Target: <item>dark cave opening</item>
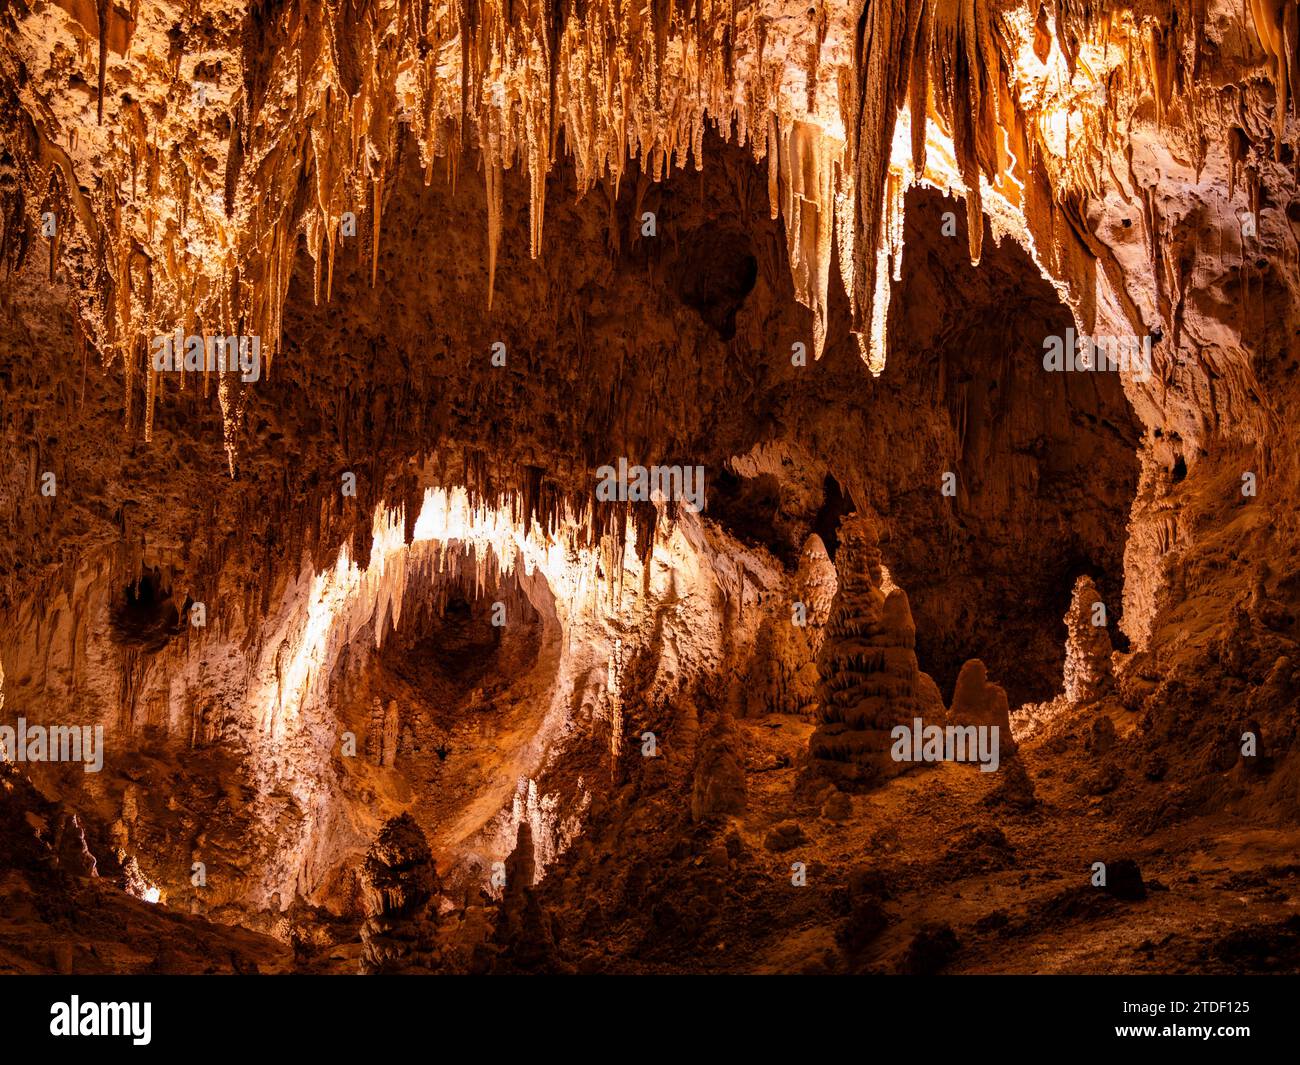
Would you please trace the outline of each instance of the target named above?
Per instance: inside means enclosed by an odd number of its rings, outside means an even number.
[[[181,620],[172,597],[171,587],[165,585],[162,571],[155,567],[144,567],[138,580],[126,586],[110,607],[112,629],[115,641],[124,646],[137,647],[147,651],[156,651],[182,630]]]
[[[813,520],[813,530],[821,539],[832,562],[835,558],[839,540],[839,528],[841,519],[846,515],[855,511],[856,507],[850,496],[842,490],[840,484],[832,475],[828,474],[824,480],[824,501]]]
[[[755,286],[758,275],[758,265],[749,236],[740,231],[710,227],[687,235],[677,274],[678,291],[683,302],[694,309],[724,340],[733,339],[736,331],[736,315]]]
[[[419,641],[406,650],[402,666],[426,677],[435,671],[460,684],[471,686],[494,667],[496,655],[501,646],[502,628],[491,623],[492,604],[479,600],[470,601],[459,594],[449,598],[440,616],[433,620]]]
[[[708,512],[711,518],[727,528],[743,542],[762,545],[789,566],[797,559],[797,550],[781,527],[781,484],[775,476],[766,473],[753,478],[741,477],[722,465],[715,473],[710,484],[708,502]]]
[[[942,218],[954,203],[936,192],[913,189],[908,194],[906,253],[890,309],[890,354],[882,379],[905,397],[926,397],[944,417],[930,427],[931,485],[907,484],[889,513],[888,561],[894,578],[908,593],[917,623],[917,656],[947,694],[966,659],[981,658],[1015,704],[1050,700],[1062,687],[1065,627],[1062,620],[1077,576],[1092,575],[1107,605],[1112,637],[1118,645],[1127,525],[1137,486],[1140,427],[1117,372],[1049,372],[1042,361],[1046,345],[1075,327],[1072,314],[1024,250],[1012,240],[994,244],[987,220],[981,265],[970,267],[963,226],[945,231]],[[957,494],[947,497],[940,491],[945,473],[950,473]]]
[[[384,679],[393,691],[383,693],[386,698],[399,691],[407,702],[425,705],[439,717],[479,705],[535,662],[541,645],[541,617],[512,576],[503,576],[498,584],[478,587],[472,576],[409,588],[401,625],[389,634],[375,659],[376,676]]]

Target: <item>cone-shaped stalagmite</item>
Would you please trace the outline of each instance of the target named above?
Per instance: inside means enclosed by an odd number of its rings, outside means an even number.
[[[433,967],[435,959],[435,912],[431,904],[439,885],[430,850],[424,833],[408,812],[387,822],[366,857],[363,867],[367,898],[371,913],[362,928],[361,972],[366,975]]]
[[[1064,670],[1065,696],[1070,703],[1076,705],[1092,701],[1109,691],[1113,683],[1111,660],[1112,648],[1105,621],[1105,608],[1091,578],[1085,575],[1076,581],[1069,610],[1064,619],[1067,629],[1066,659]]]
[[[820,536],[812,533],[805,543],[800,556],[795,582],[800,601],[806,606],[806,627],[814,652],[819,651],[826,623],[829,618],[838,582],[837,573]]]
[[[877,532],[870,518],[854,514],[842,522],[836,565],[839,581],[819,658],[818,727],[809,742],[813,763],[819,772],[844,785],[868,786],[912,767],[891,758],[891,731],[897,724],[911,727],[915,718],[941,719],[943,710],[928,694],[934,686],[924,684],[914,651],[915,628],[906,594],[897,588],[886,597],[878,587],[882,574]]]

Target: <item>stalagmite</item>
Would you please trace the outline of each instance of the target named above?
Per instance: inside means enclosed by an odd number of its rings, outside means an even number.
[[[700,745],[691,795],[691,818],[697,822],[722,815],[743,813],[747,802],[747,789],[740,746],[740,737],[735,724],[724,711],[717,719]]]
[[[1000,751],[1003,757],[1009,757],[1017,749],[1011,732],[1009,706],[1005,690],[1000,686],[989,681],[984,663],[978,659],[971,659],[964,663],[958,675],[951,704],[948,711],[948,722],[955,725],[994,728],[999,730]]]
[[[488,288],[487,297],[487,311],[491,310],[495,284],[496,265],[502,227],[503,193],[502,187],[503,175],[495,161],[485,160],[483,165],[487,191],[488,230],[487,239]]]
[[[1112,648],[1106,624],[1105,606],[1091,578],[1083,574],[1075,581],[1070,607],[1064,619],[1067,630],[1066,657],[1064,671],[1065,698],[1074,705],[1092,701],[1107,693],[1113,685],[1111,661]]]
[[[837,572],[827,553],[825,545],[820,536],[814,533],[807,538],[801,552],[795,576],[795,588],[801,602],[807,607],[806,623],[814,657],[819,650],[824,636],[824,627],[829,618],[838,584]]]
[[[878,588],[882,578],[878,536],[873,520],[854,513],[841,522],[836,565],[838,584],[818,661],[819,673],[817,728],[810,739],[810,751],[816,771],[848,789],[876,785],[913,767],[891,758],[892,730],[900,724],[910,728],[916,718],[942,718],[942,706],[932,702],[933,684],[924,684],[914,651],[916,631],[905,592],[896,588],[887,596]]]
[[[436,911],[431,904],[439,887],[437,874],[424,833],[409,813],[386,822],[364,859],[363,872],[370,913],[361,930],[363,948],[360,965],[361,974],[378,974],[428,969],[436,964]]]

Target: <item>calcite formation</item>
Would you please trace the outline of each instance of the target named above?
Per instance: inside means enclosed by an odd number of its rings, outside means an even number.
[[[905,592],[895,587],[887,597],[878,587],[882,574],[876,527],[870,516],[852,514],[841,523],[836,564],[838,584],[818,661],[819,673],[817,728],[810,741],[810,753],[818,771],[836,782],[851,786],[878,783],[910,767],[891,758],[892,730],[901,724],[910,727],[915,718],[942,716],[942,705],[930,700],[931,685],[924,685],[914,650],[916,632]]]
[[[430,907],[439,884],[435,865],[423,831],[409,814],[404,814],[386,823],[366,856],[362,869],[371,912],[361,929],[363,949],[361,967],[362,974],[379,974],[432,968],[436,960],[436,911]]]
[[[1106,623],[1107,615],[1105,606],[1091,578],[1082,574],[1076,581],[1072,593],[1070,608],[1065,617],[1067,636],[1064,687],[1065,698],[1072,704],[1091,702],[1110,691],[1114,684],[1111,661],[1112,647]]]
[[[520,169],[529,190],[529,255],[542,255],[548,176],[561,158],[572,159],[578,193],[619,186],[631,165],[653,181],[702,157],[706,126],[717,126],[766,162],[771,210],[781,212],[796,295],[812,309],[815,354],[826,344],[830,266],[837,265],[864,355],[877,373],[884,365],[888,291],[901,266],[904,190],[922,179],[965,192],[970,258],[980,260],[985,207],[1038,253],[1090,332],[1098,316],[1096,259],[1105,246],[1087,227],[1086,204],[1117,190],[1143,204],[1161,308],[1180,314],[1178,242],[1148,186],[1106,167],[1117,130],[1178,119],[1199,162],[1215,132],[1256,209],[1259,172],[1289,144],[1287,118],[1296,115],[1294,35],[1282,0],[1251,5],[1248,50],[1267,59],[1268,76],[1248,81],[1240,121],[1225,131],[1217,85],[1202,75],[1199,52],[1211,11],[1202,0],[1164,0],[1142,15],[1115,3],[1057,4],[1049,20],[1021,0],[887,0],[859,15],[850,5],[705,0],[628,9],[614,3],[421,5],[404,0],[374,0],[335,8],[296,2],[264,14],[226,5],[199,18],[182,5],[161,3],[96,19],[50,4],[8,12],[0,84],[17,111],[5,135],[19,181],[11,194],[3,256],[11,262],[32,246],[36,215],[44,216],[51,272],[61,263],[82,288],[81,333],[104,365],[120,365],[129,425],[138,382],[144,380],[143,433],[150,436],[159,397],[188,386],[155,369],[153,338],[174,333],[261,338],[267,373],[283,342],[284,304],[300,239],[314,262],[314,292],[330,299],[336,259],[351,243],[377,276],[386,194],[402,159],[451,183],[474,165],[487,192],[487,301],[491,304],[503,233],[505,171]],[[192,388],[219,395],[227,459],[233,471],[249,386],[203,367]],[[1144,333],[1139,309],[1119,291],[1131,328]],[[241,47],[246,30],[260,41],[256,51]]]
[[[380,971],[529,972],[1009,970],[1025,967],[1300,968],[1282,855],[1296,852],[1300,594],[1296,344],[1300,320],[1300,25],[1293,0],[665,0],[232,2],[19,0],[0,7],[0,724],[103,733],[101,766],[50,759],[0,765],[0,972]],[[896,782],[892,729],[922,724],[1000,730],[998,777],[943,768]],[[1080,896],[1100,838],[1131,848],[1162,883],[1162,937],[1136,953],[1150,918]],[[656,494],[613,492],[600,471],[656,470]],[[1190,853],[1233,856],[1231,876],[1189,866]]]

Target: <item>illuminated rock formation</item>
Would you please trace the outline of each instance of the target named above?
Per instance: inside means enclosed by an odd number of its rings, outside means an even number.
[[[910,728],[915,718],[942,719],[942,705],[931,701],[932,684],[924,686],[914,650],[916,632],[905,592],[896,588],[886,597],[877,586],[882,576],[878,537],[873,521],[868,516],[852,515],[841,522],[836,567],[839,580],[819,659],[818,726],[810,741],[810,752],[818,772],[844,785],[871,785],[907,770],[911,765],[891,759],[892,729],[901,724]]]
[[[1300,34],[1291,0],[749,2],[469,4],[77,2],[0,9],[0,712],[43,724],[105,728],[103,773],[50,762],[1,776],[0,893],[15,930],[0,943],[0,969],[202,969],[199,944],[236,942],[235,923],[280,937],[248,948],[259,967],[355,965],[361,918],[367,970],[555,971],[573,947],[590,971],[894,965],[870,952],[908,941],[920,910],[970,905],[964,866],[921,850],[984,811],[978,774],[922,774],[852,801],[827,791],[887,783],[894,725],[983,723],[1003,730],[997,800],[1028,805],[1028,764],[1051,800],[1023,824],[1028,868],[992,913],[961,920],[961,965],[1010,965],[995,932],[1014,911],[1022,957],[1060,965],[1080,958],[1055,906],[1039,889],[1083,867],[1088,833],[1155,832],[1175,917],[1218,907],[1180,868],[1180,819],[1238,809],[1293,851],[1300,470],[1295,454]],[[709,504],[600,498],[595,471],[625,463],[703,470]],[[866,857],[890,867],[843,959],[829,945],[837,870]],[[795,818],[815,891],[790,893],[760,841]],[[1142,355],[1115,371],[1053,365],[1043,355],[1095,336]],[[1120,606],[1122,698],[1102,716],[1075,706],[1108,694],[1111,646],[1090,605]],[[256,340],[256,367],[203,366],[218,337]],[[479,893],[497,861],[510,867],[499,922]],[[1221,956],[1192,917],[1176,936],[1190,959]],[[224,932],[160,919],[157,903],[233,922]],[[148,958],[129,943],[181,938],[194,942]],[[1060,642],[1062,579],[1096,573],[1076,587]],[[1269,740],[1259,761],[1241,751],[1245,730]],[[647,731],[662,760],[641,762]]]
[[[1066,699],[1072,704],[1091,702],[1108,692],[1113,686],[1111,660],[1112,648],[1105,621],[1106,615],[1105,607],[1091,578],[1082,574],[1076,581],[1069,610],[1064,618],[1067,630],[1066,658],[1064,679]]]
[[[1084,225],[1084,199],[1132,189],[1104,171],[1104,153],[1117,131],[1178,118],[1206,145],[1212,136],[1255,204],[1264,159],[1281,157],[1298,94],[1287,91],[1297,64],[1281,3],[1258,3],[1223,42],[1237,63],[1264,59],[1269,75],[1245,85],[1244,126],[1223,129],[1195,48],[1209,26],[1203,4],[1166,0],[1144,18],[1118,5],[1057,5],[1049,22],[1023,2],[935,5],[909,0],[873,4],[862,27],[852,5],[730,4],[716,0],[633,13],[597,4],[554,18],[548,5],[459,8],[387,0],[356,13],[290,3],[267,17],[239,9],[201,22],[161,4],[139,19],[113,15],[90,23],[56,5],[9,18],[0,78],[19,110],[6,136],[33,211],[55,217],[47,241],[52,272],[61,264],[85,289],[84,331],[103,363],[122,366],[129,413],[143,377],[143,435],[151,437],[157,402],[180,387],[150,365],[152,338],[203,321],[222,333],[260,337],[267,374],[282,347],[285,298],[300,237],[313,260],[313,291],[330,299],[337,260],[364,255],[374,284],[386,223],[384,203],[403,153],[409,153],[427,183],[479,169],[488,205],[483,274],[489,307],[503,250],[505,173],[518,168],[528,189],[528,254],[542,256],[547,180],[565,143],[580,194],[632,179],[631,167],[657,182],[674,168],[701,164],[706,125],[717,122],[766,165],[771,210],[782,215],[795,293],[812,310],[811,347],[819,357],[826,340],[830,262],[836,260],[864,357],[876,373],[884,366],[888,288],[901,269],[904,191],[922,178],[965,191],[969,255],[980,260],[984,211],[1039,254],[1090,331],[1099,313],[1094,256],[1113,254]],[[249,384],[208,372],[193,387],[219,397],[227,462],[235,469]],[[1153,276],[1179,254],[1159,203],[1146,199]],[[4,258],[21,256],[32,239],[15,231],[5,242]],[[242,58],[246,32],[268,40],[255,60]],[[258,63],[257,77],[241,76],[245,61]],[[133,209],[119,210],[118,189]]]

